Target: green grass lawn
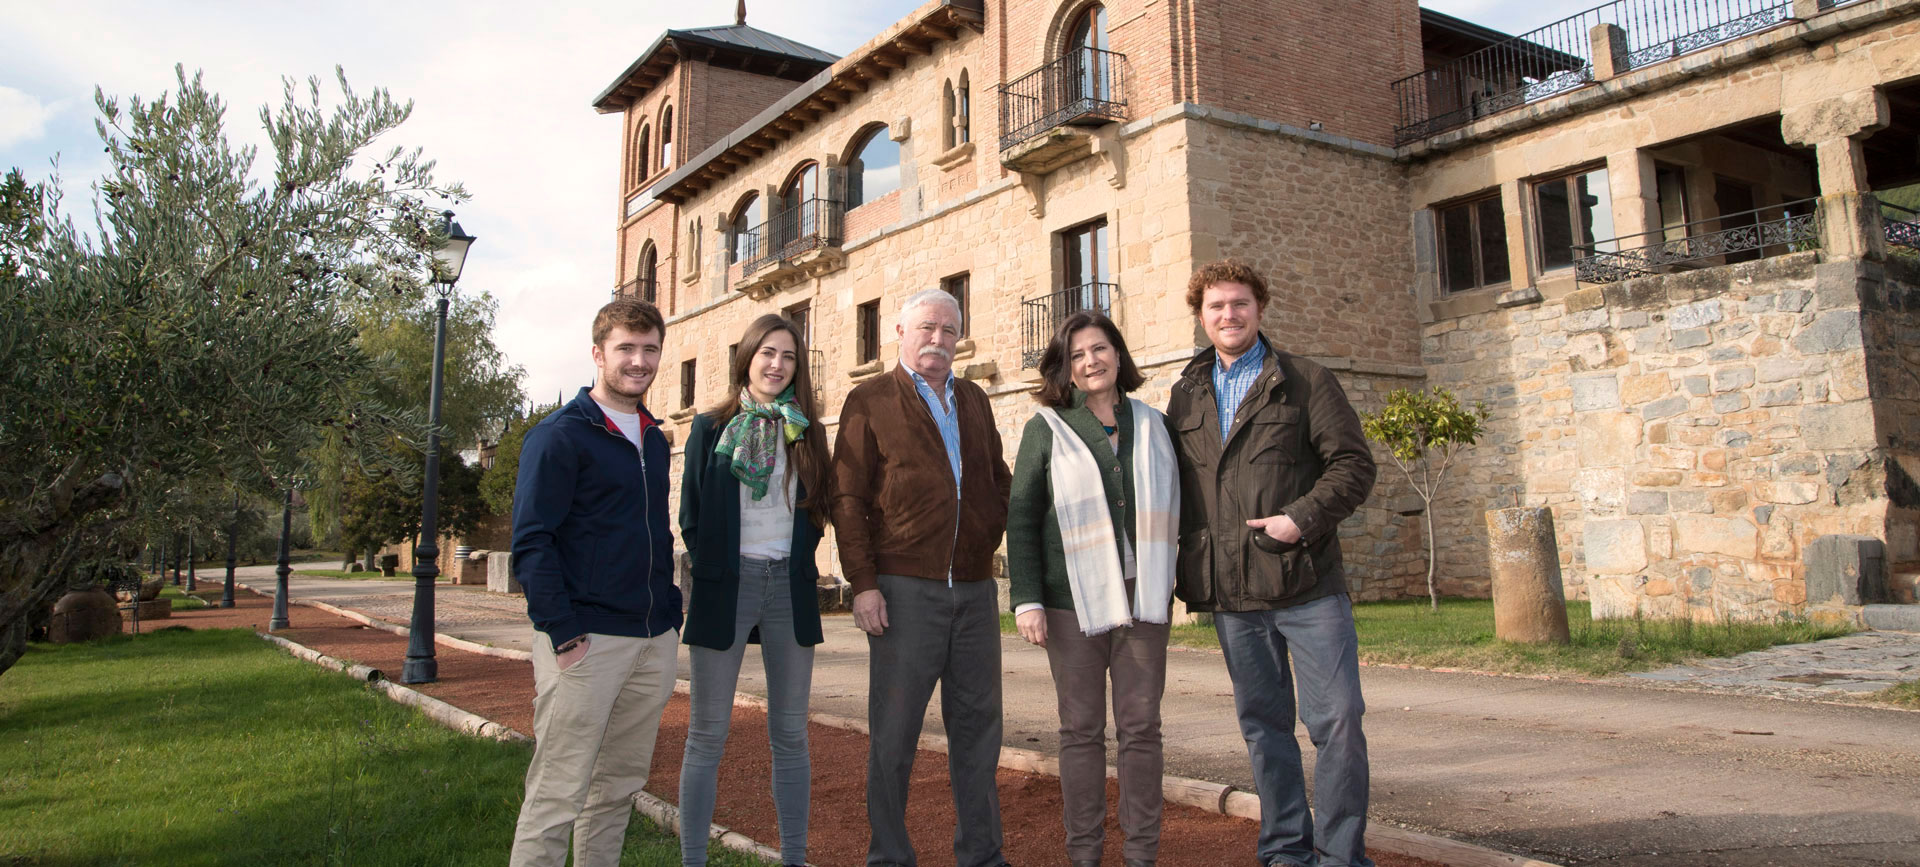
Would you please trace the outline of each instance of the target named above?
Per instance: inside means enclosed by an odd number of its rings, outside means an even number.
[[[1841,636],[1854,631],[1849,625],[1818,625],[1802,621],[1697,624],[1687,621],[1616,619],[1593,621],[1587,601],[1571,601],[1567,604],[1572,643],[1566,647],[1515,644],[1495,640],[1491,600],[1443,599],[1436,614],[1425,599],[1358,603],[1354,607],[1361,659],[1369,663],[1500,672],[1595,676],[1659,668],[1697,658],[1724,657],[1781,644],[1799,643]],[[1218,642],[1212,626],[1176,626],[1172,631],[1172,644],[1217,650]],[[1016,632],[1011,614],[1002,616],[1003,632]]]
[[[18,665],[0,677],[0,863],[41,867],[91,865],[498,865],[506,860],[531,748],[459,735],[342,677],[294,660],[243,630],[193,632],[175,629],[88,645],[32,646]],[[676,864],[679,840],[634,815],[622,865]],[[715,846],[713,864],[737,867],[764,863]]]
[[[208,582],[201,582],[200,587],[191,595],[184,590],[184,585],[177,587],[169,585],[162,588],[160,598],[171,599],[171,610],[178,611],[210,607],[211,603],[205,598],[208,594]],[[218,597],[219,587],[215,584],[213,596]]]

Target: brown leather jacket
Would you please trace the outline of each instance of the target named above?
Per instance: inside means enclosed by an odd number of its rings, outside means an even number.
[[[1346,591],[1337,526],[1363,503],[1375,482],[1376,467],[1356,414],[1335,377],[1319,364],[1279,351],[1269,341],[1261,374],[1239,407],[1224,444],[1218,428],[1213,380],[1216,351],[1208,347],[1183,370],[1166,412],[1180,471],[1182,503],[1176,593],[1194,611],[1255,611],[1289,607]],[[1245,520],[1281,514],[1291,517],[1303,533],[1300,543],[1285,544],[1245,525]]]
[[[831,511],[842,565],[856,593],[876,588],[879,573],[943,580],[978,581],[992,578],[992,559],[1005,529],[1011,477],[987,395],[978,385],[963,379],[954,380],[962,458],[961,496],[956,503],[950,463],[933,416],[906,371],[896,362],[890,371],[853,388],[842,408],[833,459],[835,490]]]

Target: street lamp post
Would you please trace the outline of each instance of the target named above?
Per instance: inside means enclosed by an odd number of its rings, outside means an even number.
[[[194,561],[195,557],[194,534],[190,531],[188,536],[186,553],[187,567],[186,592],[191,593],[197,591],[197,580]]]
[[[293,486],[289,482],[284,500],[282,530],[280,537],[278,551],[276,591],[272,614],[269,625],[269,631],[287,629],[290,624],[288,612],[289,578],[291,573],[289,544],[293,501]]]
[[[221,608],[235,608],[236,533],[238,528],[240,500],[237,490],[234,496],[234,513],[229,527],[224,588],[220,604]]]
[[[172,584],[179,587],[181,583],[181,566],[180,562],[181,552],[180,550],[181,546],[176,539],[171,548],[171,560]]]
[[[447,239],[434,254],[434,282],[437,299],[437,316],[429,401],[429,433],[423,490],[423,513],[412,571],[415,578],[415,594],[410,623],[408,652],[403,666],[403,684],[434,683],[437,679],[437,661],[434,648],[434,604],[435,582],[439,574],[437,563],[437,491],[439,479],[439,438],[446,322],[450,298],[461,273],[468,250],[476,238],[466,234],[453,219],[453,211],[445,211],[442,229]]]

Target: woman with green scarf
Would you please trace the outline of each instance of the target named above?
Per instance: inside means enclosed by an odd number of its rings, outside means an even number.
[[[683,865],[705,865],[719,766],[729,728],[737,679],[747,643],[759,643],[766,676],[774,796],[784,864],[805,864],[811,771],[806,730],[814,645],[823,640],[817,603],[815,554],[828,513],[828,452],[815,408],[805,338],[796,324],[776,314],[757,318],[745,332],[731,361],[732,381],[745,384],[737,394],[694,419],[685,452],[680,515],[681,534],[692,561],[689,605],[683,635],[691,656],[690,717],[680,781],[680,830]]]

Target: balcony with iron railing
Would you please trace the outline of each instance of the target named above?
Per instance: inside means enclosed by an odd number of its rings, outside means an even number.
[[[1117,293],[1117,283],[1089,283],[1041,296],[1021,301],[1022,369],[1038,368],[1047,345],[1060,325],[1074,313],[1089,309],[1111,317],[1113,296]]]
[[[740,276],[733,286],[736,290],[761,297],[800,279],[828,273],[844,265],[844,257],[840,252],[845,230],[845,208],[842,202],[814,197],[781,212],[737,238],[736,247]]]
[[[1804,199],[1646,232],[1573,246],[1575,275],[1580,282],[1604,284],[1675,271],[1737,262],[1820,248],[1817,199]]]
[[[1000,109],[1000,146],[1002,163],[1019,171],[1045,172],[1090,150],[1091,133],[1086,129],[1126,120],[1130,87],[1130,67],[1124,54],[1090,48],[1075,48],[998,89]]]
[[[1609,25],[1619,28],[1627,40],[1624,56],[1604,58],[1613,75],[1637,69],[1777,26],[1792,19],[1793,3],[1785,0],[1615,0],[1404,78],[1392,84],[1398,111],[1394,144],[1405,145],[1519,106],[1534,103],[1589,84],[1595,80],[1594,27]],[[1821,0],[1821,10],[1854,0]]]

